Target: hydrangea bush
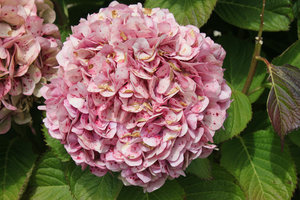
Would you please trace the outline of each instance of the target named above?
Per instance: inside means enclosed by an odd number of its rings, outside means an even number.
[[[162,200],[226,199],[273,200],[299,199],[299,159],[300,137],[298,129],[300,125],[300,40],[300,2],[291,0],[277,1],[255,0],[249,1],[227,0],[151,0],[139,1],[69,0],[0,0],[0,169],[0,199],[76,200],[81,199],[125,200],[133,199]]]
[[[60,34],[57,26],[53,24],[55,18],[55,14],[52,2],[40,0],[17,1],[6,0],[1,1],[0,30],[0,59],[1,57],[0,67],[0,135],[5,133],[11,128],[11,119],[18,124],[24,124],[31,121],[31,117],[29,112],[32,105],[34,96],[41,97],[39,90],[45,82],[55,75],[57,63],[55,57],[61,47]]]
[[[224,79],[222,65],[225,54],[224,49],[202,33],[194,26],[180,26],[176,21],[173,15],[166,9],[144,9],[141,4],[127,6],[113,1],[108,8],[100,9],[99,13],[88,15],[87,20],[81,19],[79,25],[72,27],[72,33],[68,38],[57,58],[60,67],[57,78],[43,88],[43,95],[46,100],[46,117],[44,122],[52,137],[60,140],[75,162],[83,167],[90,166],[91,172],[98,176],[103,176],[109,171],[120,172],[120,177],[125,185],[136,185],[144,187],[146,191],[150,192],[162,186],[168,177],[175,178],[185,174],[184,170],[194,159],[207,157],[216,146],[212,144],[215,131],[221,128],[226,116],[226,110],[230,104],[231,90]]]

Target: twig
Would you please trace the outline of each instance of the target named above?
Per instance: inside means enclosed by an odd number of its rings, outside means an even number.
[[[253,79],[255,72],[257,64],[257,60],[256,57],[260,55],[261,49],[262,43],[263,45],[263,40],[262,36],[264,21],[264,12],[266,0],[263,0],[262,10],[260,16],[261,21],[258,34],[256,38],[255,39],[255,46],[251,62],[250,67],[246,81],[242,91],[245,94],[247,94]]]

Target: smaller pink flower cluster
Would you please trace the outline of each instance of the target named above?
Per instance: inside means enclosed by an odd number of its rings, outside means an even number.
[[[48,0],[0,0],[0,56],[1,60],[0,65],[0,135],[5,133],[10,129],[12,117],[17,124],[24,124],[32,121],[29,112],[33,99],[32,95],[40,97],[39,90],[46,81],[50,79],[57,71],[53,66],[57,66],[56,55],[61,48],[60,35],[57,25],[52,24],[55,19],[55,13],[53,9],[53,4]]]
[[[127,6],[113,1],[109,7],[89,16],[72,29],[73,33],[67,40],[57,57],[60,67],[57,78],[43,88],[43,95],[46,99],[45,104],[46,116],[44,122],[51,136],[61,141],[75,162],[83,167],[89,166],[93,174],[103,176],[107,171],[120,172],[120,177],[125,185],[135,185],[143,187],[148,193],[162,186],[167,178],[174,178],[184,175],[184,171],[193,159],[207,157],[216,146],[212,144],[215,131],[222,127],[230,101],[231,91],[223,77],[222,63],[225,56],[224,49],[200,32],[198,28],[193,26],[179,26],[170,12],[165,9],[146,9],[140,4]]]

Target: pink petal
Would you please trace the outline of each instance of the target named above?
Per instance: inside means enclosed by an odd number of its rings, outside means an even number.
[[[151,181],[151,174],[145,170],[144,171],[137,173],[137,176],[145,183],[147,183]]]
[[[171,82],[170,77],[167,76],[167,77],[160,79],[158,85],[156,89],[157,93],[162,94],[164,94],[167,90],[169,87]]]
[[[71,105],[75,107],[76,108],[82,108],[85,102],[85,99],[76,97],[69,94],[68,94],[67,98],[70,104]]]
[[[156,137],[144,137],[143,140],[144,143],[149,146],[154,147],[155,147],[160,143],[161,139]]]
[[[195,114],[190,114],[189,116],[188,114],[187,121],[187,122],[189,126],[192,130],[195,130],[197,127],[197,115]]]
[[[41,35],[42,31],[43,21],[44,20],[37,16],[28,16],[26,20],[26,24],[25,24],[27,29],[34,35],[36,36]]]
[[[206,110],[204,118],[204,124],[209,128],[212,130],[217,130],[221,128],[225,119],[226,115],[226,111],[213,108],[211,108]]]
[[[205,94],[209,97],[214,97],[219,96],[221,91],[221,87],[217,80],[215,79],[211,80],[211,81],[204,84],[204,88]]]
[[[39,43],[34,39],[33,39],[31,35],[25,35],[16,41],[15,45],[16,49],[16,54],[15,59],[17,64],[22,65],[29,66],[37,57],[38,56],[41,49]]]
[[[139,94],[144,98],[146,99],[149,98],[149,94],[147,89],[144,83],[137,78],[133,73],[130,73],[130,79],[133,87],[135,91]]]
[[[134,54],[137,59],[144,60],[147,62],[148,62],[154,59],[155,54],[154,50],[150,48],[150,46],[148,42],[145,38],[138,38],[135,43],[134,43],[132,47],[134,51]]]
[[[107,172],[107,170],[106,169],[102,169],[97,167],[90,167],[90,171],[97,176],[101,177],[105,175]]]
[[[35,86],[40,80],[42,75],[40,69],[34,66],[30,66],[27,72],[24,76],[21,77],[23,89],[23,94],[27,95],[31,95],[33,92],[35,88]]]
[[[179,156],[180,156],[181,152],[184,148],[186,143],[186,139],[184,138],[179,138],[177,139],[176,139],[175,143],[172,149],[172,151],[170,155],[167,159],[170,161],[174,161],[173,162],[177,160],[178,160]]]
[[[209,99],[206,97],[204,97],[204,99],[198,102],[192,107],[191,111],[195,113],[200,113],[204,111],[208,105],[209,103]]]
[[[133,96],[134,92],[134,90],[131,83],[128,83],[120,89],[119,92],[120,97],[125,98],[129,98]]]
[[[154,192],[153,191],[158,189],[158,188],[162,187],[162,186],[165,182],[166,179],[164,178],[159,178],[159,179],[153,182],[152,182],[149,184],[148,185],[145,189],[146,191],[150,193],[150,192]]]
[[[124,160],[127,165],[132,166],[140,166],[141,165],[143,161],[141,157],[138,158],[133,160],[134,159],[129,159],[125,157],[124,156]]]
[[[1,38],[10,37],[12,33],[12,30],[10,25],[6,23],[0,23],[0,36]]]

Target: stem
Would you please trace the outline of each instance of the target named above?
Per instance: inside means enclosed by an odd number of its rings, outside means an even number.
[[[52,0],[52,1],[54,4],[55,9],[57,17],[57,24],[61,26],[64,26],[68,24],[68,11],[66,7],[65,8],[65,4],[64,0]]]
[[[267,88],[271,88],[272,84],[268,83],[265,84],[261,85],[263,86],[259,86],[252,90],[248,92],[248,96],[249,96],[254,93],[262,89]]]
[[[269,61],[267,59],[260,56],[256,56],[256,60],[258,60],[263,61],[266,65],[268,69],[271,65]]]
[[[261,49],[262,43],[263,45],[263,40],[262,36],[264,21],[264,12],[266,0],[263,0],[262,9],[260,16],[261,21],[257,37],[255,39],[255,46],[251,62],[250,67],[246,81],[242,91],[245,94],[247,94],[253,79],[255,72],[257,64],[257,60],[256,57],[260,55]]]

